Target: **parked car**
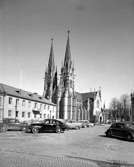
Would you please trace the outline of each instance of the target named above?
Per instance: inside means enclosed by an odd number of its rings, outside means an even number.
[[[78,122],[74,120],[66,120],[66,123],[68,127],[68,129],[76,129],[76,130],[81,128],[82,127],[82,123]]]
[[[112,122],[113,121],[108,119],[106,122],[107,124],[111,124]]]
[[[3,123],[3,131],[12,130],[12,131],[15,130],[13,131],[20,130],[21,131],[26,129],[27,125],[27,123],[20,122],[18,119],[12,118],[4,118],[3,121],[2,125]]]
[[[129,123],[121,122],[117,122],[119,123],[113,123],[107,131],[105,132],[106,136],[110,137],[114,137],[123,138],[129,140],[133,140],[134,138],[134,125],[133,125]]]
[[[78,122],[82,124],[81,127],[84,128],[88,127],[88,126],[87,122],[88,123],[86,120],[79,120]]]
[[[81,120],[78,122],[82,123],[82,128],[91,127],[92,127],[96,124],[90,122],[87,120]]]
[[[94,127],[95,125],[95,123],[89,122],[87,126],[88,127]]]
[[[32,123],[27,127],[26,132],[38,133],[41,132],[54,132],[59,133],[64,132],[67,128],[65,123],[60,120],[54,119],[45,119],[44,121],[40,122]]]

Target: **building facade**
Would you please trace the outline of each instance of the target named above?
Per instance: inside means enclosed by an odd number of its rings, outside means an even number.
[[[56,105],[43,97],[43,96],[38,95],[37,93],[33,93],[29,92],[16,88],[0,83],[0,121],[1,121],[5,118],[13,118],[17,119],[21,121],[37,120],[41,120],[47,118],[56,118]]]
[[[57,108],[57,112],[56,117],[59,118],[65,119],[80,120],[89,120],[93,122],[98,122],[102,121],[103,117],[101,113],[102,103],[101,95],[101,91],[100,89],[96,91],[83,93],[76,92],[75,87],[75,80],[74,63],[72,62],[70,46],[70,36],[69,38],[70,31],[68,31],[68,35],[67,40],[65,53],[64,62],[61,68],[60,73],[59,81],[58,83],[57,74],[57,70],[55,69],[54,54],[53,45],[53,41],[52,39],[49,59],[48,66],[45,73],[44,87],[43,94],[44,97],[56,104]]]

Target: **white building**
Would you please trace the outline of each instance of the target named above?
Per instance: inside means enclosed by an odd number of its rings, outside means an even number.
[[[48,100],[41,96],[36,93],[33,93],[29,92],[19,89],[13,87],[0,83],[0,121],[2,121],[4,117],[5,118],[15,118],[21,121],[36,120],[41,120],[47,118],[56,118],[56,105]]]

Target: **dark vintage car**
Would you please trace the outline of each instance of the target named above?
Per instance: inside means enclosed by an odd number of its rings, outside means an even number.
[[[44,119],[46,120],[36,123],[32,123],[28,126],[27,127],[26,132],[38,133],[41,132],[54,132],[59,133],[63,132],[67,129],[66,125],[63,121],[55,119]]]
[[[123,138],[129,140],[133,140],[134,138],[134,125],[133,125],[129,123],[121,122],[117,122],[119,123],[113,123],[107,131],[105,132],[106,136],[111,137]]]
[[[4,118],[3,121],[2,125],[3,127],[3,131],[12,130],[12,131],[19,130],[21,131],[26,129],[27,125],[27,123],[20,122],[18,119],[12,118]]]

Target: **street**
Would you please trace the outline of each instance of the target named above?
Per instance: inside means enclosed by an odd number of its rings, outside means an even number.
[[[4,133],[0,133],[0,167],[65,167],[63,166],[70,167],[78,167],[82,166],[87,167],[114,167],[116,166],[121,167],[134,166],[134,142],[130,142],[123,140],[112,138],[107,138],[104,133],[108,127],[108,125],[103,126],[98,126],[87,128],[83,128],[79,130],[74,130],[66,131],[60,134],[52,133],[44,133],[34,134],[22,132],[18,131],[19,132],[11,132],[11,131]]]

